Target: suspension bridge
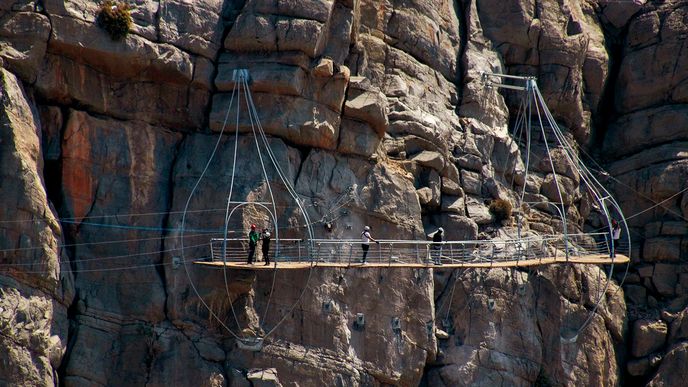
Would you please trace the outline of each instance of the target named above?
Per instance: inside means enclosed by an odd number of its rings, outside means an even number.
[[[571,342],[588,324],[604,296],[616,265],[629,264],[631,247],[628,226],[618,203],[585,165],[548,109],[534,77],[524,77],[501,74],[483,74],[482,80],[487,88],[497,88],[520,93],[522,98],[511,137],[518,146],[522,160],[521,183],[515,184],[516,170],[511,175],[511,185],[517,210],[514,237],[462,241],[444,240],[438,241],[416,240],[316,239],[311,218],[306,202],[293,186],[282,160],[273,151],[270,140],[262,126],[251,94],[248,69],[234,70],[233,79],[234,85],[222,128],[206,165],[188,196],[183,212],[179,236],[181,259],[192,289],[211,314],[236,340],[241,347],[251,350],[260,350],[264,339],[271,335],[287,318],[305,294],[315,268],[426,268],[479,269],[533,267],[557,264],[608,265],[608,272],[596,298],[596,303],[589,317],[572,337],[562,339]],[[285,314],[270,328],[261,326],[261,332],[248,336],[232,330],[212,309],[201,296],[192,280],[187,263],[222,270],[228,298],[230,296],[228,273],[234,270],[272,270],[273,279],[264,313],[268,312],[276,284],[277,272],[281,270],[308,270],[308,276],[298,297]],[[201,201],[195,199],[214,159],[220,157],[218,153],[229,123],[230,111],[235,111],[233,152],[229,168],[229,185],[220,235],[190,237],[185,231],[201,228],[210,221],[206,213],[192,220],[192,204]],[[528,206],[526,181],[531,174],[551,175],[556,192],[546,204],[554,211],[548,211],[560,226],[558,233],[551,235],[539,234],[528,229],[528,219],[520,212]],[[574,231],[585,227],[570,220],[571,192],[566,192],[562,181],[569,177],[561,170],[574,171],[580,193],[579,200],[584,200],[601,225],[591,232]],[[268,254],[272,263],[249,262],[248,255],[264,256],[258,242],[232,236],[244,233],[245,224],[258,223],[269,224],[272,242]],[[252,165],[259,165],[257,183],[251,190],[252,201],[238,191],[247,183],[237,184],[241,158],[236,157],[240,151],[251,153],[244,156],[256,161]],[[550,166],[547,171],[530,171],[539,152],[539,163]],[[553,154],[554,150],[562,157],[568,168],[555,164]],[[626,236],[623,241],[618,238],[620,230],[612,226],[618,221]],[[241,326],[230,302],[236,325]],[[248,139],[249,143],[239,146],[240,138]],[[281,230],[290,230],[290,236],[280,235]],[[345,200],[334,209],[346,206],[350,201]],[[337,218],[326,214],[320,221]],[[219,168],[227,168],[227,163],[222,163]],[[240,118],[243,106],[246,114]],[[355,186],[351,193],[357,195]]]

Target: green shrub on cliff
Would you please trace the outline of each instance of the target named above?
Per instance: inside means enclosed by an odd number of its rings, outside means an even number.
[[[497,222],[509,219],[512,213],[512,206],[510,202],[506,200],[500,199],[495,199],[490,203],[489,207],[489,211],[494,217]]]
[[[96,21],[101,28],[105,29],[113,40],[120,40],[128,34],[132,24],[132,19],[130,13],[130,6],[125,2],[116,2],[112,0],[105,0],[100,5]]]

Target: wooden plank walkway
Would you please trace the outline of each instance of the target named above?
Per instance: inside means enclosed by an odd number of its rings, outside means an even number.
[[[363,264],[358,262],[349,264],[345,263],[321,262],[278,262],[276,266],[273,261],[268,267],[262,261],[249,266],[244,262],[206,262],[198,261],[193,263],[199,265],[236,270],[269,270],[278,269],[285,270],[317,268],[431,268],[439,269],[444,268],[499,268],[522,267],[572,263],[577,264],[591,264],[595,265],[608,264],[624,264],[629,263],[629,259],[626,255],[617,254],[613,260],[607,255],[590,255],[570,257],[567,262],[566,257],[544,257],[540,259],[517,260],[493,262],[486,261],[453,263],[444,263],[440,265],[415,263],[391,262],[370,262]]]

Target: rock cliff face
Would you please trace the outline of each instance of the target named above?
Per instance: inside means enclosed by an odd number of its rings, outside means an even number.
[[[613,385],[621,382],[681,386],[688,352],[688,232],[686,98],[688,2],[661,2],[493,0],[267,0],[131,1],[133,26],[127,38],[114,42],[95,22],[98,3],[79,0],[0,0],[0,195],[0,385],[301,385]],[[524,187],[532,202],[553,201],[551,176],[542,173],[523,178],[523,160],[508,130],[517,103],[513,95],[484,87],[481,72],[535,75],[555,117],[596,169],[608,170],[607,183],[630,218],[634,260],[622,291],[614,281],[606,287],[604,268],[567,266],[524,270],[318,270],[270,273],[233,272],[228,280],[219,271],[178,265],[180,214],[221,132],[234,85],[233,69],[249,68],[257,110],[274,152],[316,221],[316,237],[351,238],[367,223],[379,238],[420,239],[441,224],[450,240],[498,237],[506,230],[494,226],[485,202],[493,198],[512,199],[515,187]],[[223,205],[234,138],[224,135],[194,205],[206,211]],[[565,200],[574,230],[595,227],[576,188],[580,178],[571,170],[563,172],[570,193]],[[228,329],[262,330],[279,325],[260,353],[240,349]],[[250,159],[241,159],[237,191],[246,199],[257,193]],[[546,210],[533,210],[529,228],[549,233],[561,226]],[[249,145],[250,119],[239,119],[241,147]],[[338,199],[348,198],[345,212],[332,212]],[[213,226],[212,220],[195,217],[193,227]],[[563,157],[552,156],[553,163],[564,169]],[[359,312],[365,316],[365,325],[354,323]]]

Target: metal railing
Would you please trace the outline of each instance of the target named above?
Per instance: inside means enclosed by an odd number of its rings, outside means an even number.
[[[439,264],[490,263],[538,260],[546,258],[564,259],[594,255],[611,256],[609,233],[587,233],[550,236],[532,237],[508,240],[484,240],[435,242],[410,240],[381,240],[377,243],[370,243],[366,259],[367,264],[418,264],[422,265]],[[363,259],[363,249],[361,240],[343,240],[315,239],[310,241],[301,239],[281,239],[277,241],[272,240],[270,257],[277,262],[305,262],[351,264],[361,263]],[[226,240],[226,247],[223,248],[223,238],[213,238],[210,243],[212,261],[239,262],[246,262],[248,252],[248,243],[245,239],[231,238]],[[254,260],[262,258],[261,243],[257,246]],[[616,246],[616,252],[623,252],[623,246]]]

